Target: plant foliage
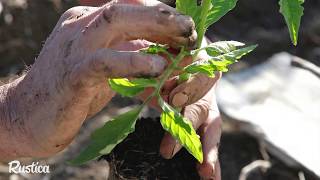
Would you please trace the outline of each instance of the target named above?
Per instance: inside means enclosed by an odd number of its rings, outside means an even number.
[[[289,31],[291,40],[294,45],[297,45],[298,39],[298,35],[300,26],[301,18],[302,18],[304,9],[302,5],[304,2],[304,0],[280,0],[279,3],[280,7],[280,11],[283,15],[287,24]]]
[[[200,47],[204,35],[208,27],[217,21],[236,6],[237,0],[204,0],[199,5],[196,0],[176,0],[176,6],[177,10],[182,13],[191,16],[195,22],[198,35],[197,49],[192,51],[187,51],[183,46],[178,55],[171,54],[168,50],[168,47],[164,45],[152,45],[146,49],[142,49],[141,52],[151,54],[165,54],[172,62],[159,79],[130,79],[121,78],[108,80],[109,86],[116,92],[124,96],[133,97],[144,91],[145,87],[154,87],[154,91],[141,106],[116,117],[109,121],[101,128],[95,131],[91,136],[92,142],[78,157],[71,161],[71,164],[82,164],[86,162],[97,158],[102,155],[110,153],[115,146],[126,138],[128,134],[134,131],[136,122],[141,111],[152,98],[157,97],[160,108],[162,108],[161,121],[163,128],[167,131],[183,145],[199,162],[203,162],[203,154],[200,139],[189,120],[183,117],[176,109],[165,102],[160,95],[160,90],[173,71],[178,68],[178,65],[183,58],[188,55],[192,55],[194,62],[183,68],[180,77],[182,81],[199,73],[203,73],[210,77],[214,77],[216,72],[228,72],[228,66],[236,62],[241,58],[255,49],[258,45],[246,46],[242,42],[232,41],[221,41],[212,43],[205,47]],[[284,16],[288,25],[292,41],[295,45],[297,43],[300,20],[303,13],[302,0],[280,0],[281,12]],[[206,60],[195,61],[197,54],[201,51],[205,51],[211,57]]]

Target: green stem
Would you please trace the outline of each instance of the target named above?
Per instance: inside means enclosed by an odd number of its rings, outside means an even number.
[[[204,36],[207,29],[205,28],[207,17],[208,12],[210,9],[212,5],[211,2],[211,0],[203,0],[202,3],[201,18],[200,16],[201,21],[198,28],[197,27],[198,35],[197,48],[200,48],[201,46],[202,41]]]
[[[162,76],[157,87],[155,93],[156,91],[156,95],[160,95],[160,91],[162,87],[167,80],[173,72],[177,67],[181,60],[185,57],[186,53],[184,49],[184,46],[180,51],[180,52],[175,58],[171,59],[172,63],[165,71]]]
[[[156,96],[160,96],[160,92],[162,87],[173,72],[177,67],[177,66],[180,62],[186,55],[186,53],[183,47],[178,55],[174,58],[173,59],[172,55],[168,56],[168,57],[172,62],[172,63],[164,72],[158,83],[154,92],[145,100],[141,106],[141,108],[143,108],[150,102],[152,98]]]

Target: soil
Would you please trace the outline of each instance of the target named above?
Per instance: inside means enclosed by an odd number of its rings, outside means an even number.
[[[128,136],[128,138],[114,149],[110,155],[102,157],[101,160],[105,159],[110,162],[112,171],[116,179],[153,179],[184,180],[195,180],[200,179],[197,173],[196,174],[195,160],[187,151],[183,149],[171,160],[166,160],[161,157],[158,152],[161,139],[164,133],[158,119],[143,118],[138,121],[136,127],[136,131]],[[259,144],[254,138],[247,134],[239,132],[229,132],[222,135],[219,158],[221,163],[222,173],[222,180],[238,180],[241,169],[245,166],[256,160],[262,159],[261,150]],[[270,162],[273,164],[271,168],[264,172],[258,170],[253,172],[246,180],[299,180],[298,175],[301,170],[289,168],[280,161],[274,157],[270,157]],[[304,172],[306,179],[311,180],[316,180],[317,178],[307,172]]]

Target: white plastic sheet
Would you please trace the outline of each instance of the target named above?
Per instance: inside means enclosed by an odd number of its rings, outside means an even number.
[[[301,164],[318,175],[320,176],[320,78],[309,71],[299,68],[291,66],[292,56],[286,53],[280,53],[271,58],[264,64],[236,73],[224,75],[217,88],[217,93],[218,103],[222,111],[234,119],[245,123],[243,129],[250,133],[255,135],[268,143],[268,149],[287,163],[293,166]]]

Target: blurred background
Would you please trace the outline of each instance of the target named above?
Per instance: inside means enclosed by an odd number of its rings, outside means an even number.
[[[305,9],[305,14],[302,20],[299,44],[295,48],[291,43],[285,22],[279,11],[278,0],[239,0],[237,7],[211,27],[206,36],[212,41],[223,40],[235,40],[250,44],[259,44],[259,48],[232,67],[230,71],[225,75],[217,89],[218,102],[223,115],[224,124],[220,150],[220,157],[223,180],[317,180],[320,173],[320,93],[320,72],[319,68],[320,62],[320,0],[307,0],[304,5]],[[157,119],[158,113],[147,109],[137,127],[137,131],[129,136],[127,140],[116,148],[111,155],[104,157],[98,162],[93,162],[80,167],[73,167],[66,164],[66,160],[70,159],[80,152],[88,142],[88,137],[93,130],[114,115],[127,110],[138,102],[116,96],[104,110],[91,120],[86,122],[77,138],[68,149],[54,157],[40,161],[51,165],[51,173],[46,175],[29,175],[25,174],[17,175],[8,174],[6,163],[0,164],[0,180],[52,179],[198,179],[193,158],[183,150],[172,160],[164,160],[158,154],[159,145],[163,133]],[[39,53],[43,44],[63,12],[69,8],[79,5],[78,0],[0,0],[0,83],[7,83],[14,79],[32,64]],[[162,0],[173,6],[173,0]],[[25,159],[26,163],[31,160]]]

